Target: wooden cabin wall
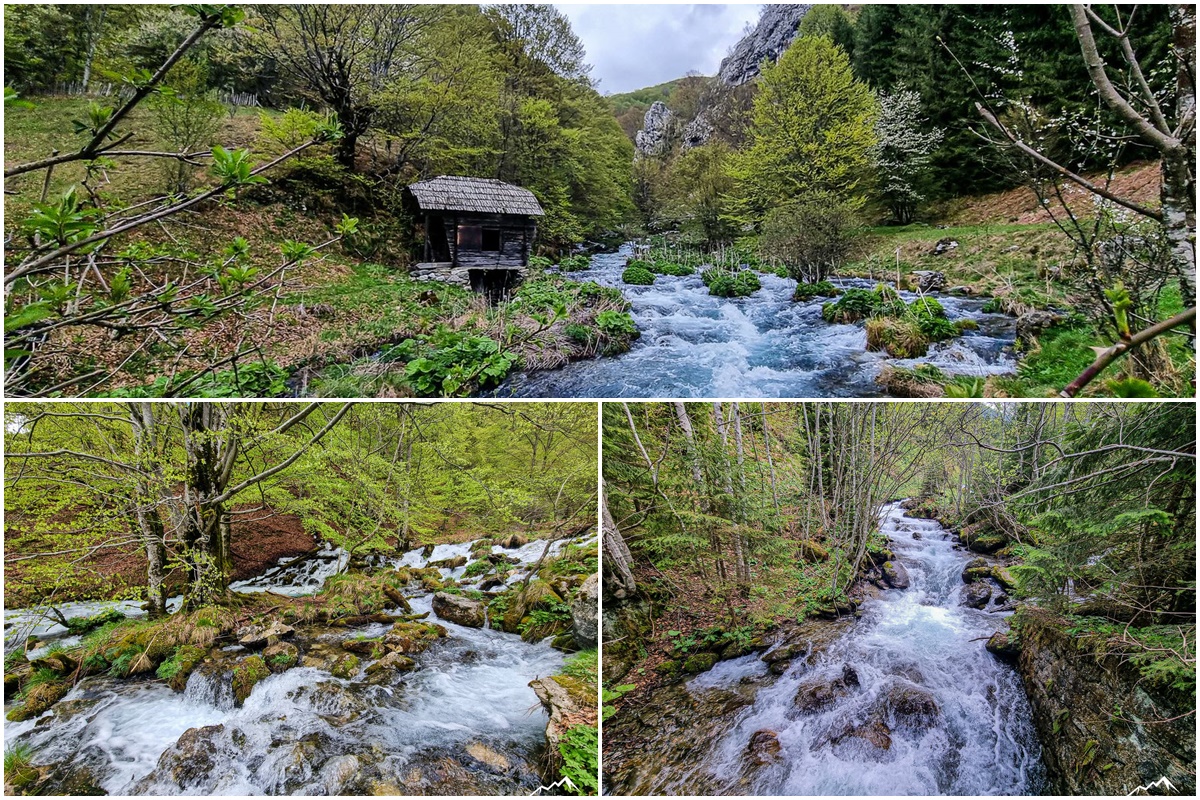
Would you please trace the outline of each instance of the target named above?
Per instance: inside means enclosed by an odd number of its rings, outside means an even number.
[[[535,233],[535,224],[527,217],[514,215],[453,213],[445,215],[444,237],[454,265],[473,268],[518,268],[525,267]],[[501,251],[466,250],[458,248],[457,233],[459,225],[477,225],[484,228],[499,229],[501,237]]]

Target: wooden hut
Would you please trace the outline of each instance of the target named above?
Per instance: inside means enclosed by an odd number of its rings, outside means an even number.
[[[420,227],[423,240],[423,261],[412,268],[411,275],[418,280],[436,280],[457,284],[488,295],[493,301],[504,296],[524,278],[536,230],[535,217],[545,215],[535,196],[527,190],[498,180],[456,176],[441,176],[409,185],[405,190],[405,202]]]

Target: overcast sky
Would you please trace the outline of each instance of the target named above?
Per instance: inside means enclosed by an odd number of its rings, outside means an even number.
[[[654,85],[683,76],[693,70],[708,75],[715,74],[721,60],[741,37],[746,24],[757,20],[760,4],[649,4],[619,5],[558,3],[557,7],[570,18],[573,28],[586,47],[588,62],[594,65],[592,76],[598,81],[601,93],[620,93]]]

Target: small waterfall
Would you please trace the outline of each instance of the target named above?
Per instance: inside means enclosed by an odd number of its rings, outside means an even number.
[[[621,282],[621,273],[634,248],[628,243],[616,253],[593,255],[591,269],[570,277],[622,289],[632,304],[632,314],[642,334],[628,353],[612,358],[579,361],[554,371],[514,375],[495,391],[496,396],[543,397],[874,397],[883,393],[874,380],[885,363],[911,367],[917,363],[933,364],[948,375],[988,376],[1015,372],[1016,365],[1010,351],[1015,338],[1015,321],[1003,315],[982,312],[984,300],[937,295],[950,320],[972,319],[979,328],[953,340],[932,345],[926,357],[904,362],[866,351],[866,335],[862,325],[832,325],[822,320],[821,307],[828,297],[792,303],[795,282],[769,274],[759,275],[763,287],[749,298],[727,299],[711,297],[698,274],[687,277],[659,276],[652,286],[630,286]],[[862,279],[839,279],[832,282],[843,288],[874,288],[876,282]],[[903,291],[900,296],[911,302],[917,295]]]
[[[209,707],[225,712],[231,711],[235,707],[231,673],[219,668],[211,668],[206,665],[200,665],[188,678],[184,692],[184,702],[199,707]]]

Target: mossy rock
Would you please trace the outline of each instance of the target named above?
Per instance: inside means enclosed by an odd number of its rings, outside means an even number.
[[[342,641],[341,645],[344,650],[353,653],[373,659],[378,659],[384,654],[385,650],[384,644],[380,638],[369,638],[365,639],[347,639]]]
[[[338,658],[331,668],[331,673],[336,677],[349,680],[356,675],[361,664],[359,657],[350,653],[346,653]]]
[[[519,590],[515,591],[510,595],[509,606],[502,619],[502,628],[507,632],[518,632],[524,619],[531,611],[550,608],[554,603],[563,603],[562,598],[549,583],[540,578],[529,583],[523,592]]]
[[[233,669],[233,688],[236,705],[241,706],[251,694],[253,687],[270,675],[270,670],[261,656],[255,655],[242,660]]]
[[[177,692],[182,692],[186,687],[189,676],[198,664],[206,657],[207,653],[205,649],[192,645],[183,645],[178,648],[173,656],[159,665],[156,674],[167,682],[171,689]]]
[[[275,673],[283,672],[295,666],[299,662],[300,650],[296,645],[288,642],[279,642],[266,648],[262,655],[270,670]]]
[[[798,545],[798,554],[800,559],[808,563],[822,562],[827,561],[830,557],[829,551],[824,547],[814,542],[808,541],[801,541]]]
[[[718,656],[713,653],[703,652],[705,653],[698,653],[688,657],[682,664],[683,671],[690,674],[694,674],[704,672],[709,670],[718,662]]]
[[[678,660],[670,659],[662,662],[655,667],[655,671],[667,678],[676,678],[680,673],[681,669],[681,665]]]
[[[578,650],[573,633],[567,632],[557,635],[550,645],[555,649],[567,653],[572,653]]]
[[[447,634],[447,629],[440,625],[428,623],[402,621],[395,624],[390,632],[382,638],[382,644],[388,651],[398,653],[411,655],[421,653],[437,640]]]
[[[23,703],[9,712],[6,716],[9,721],[19,722],[39,716],[64,697],[70,690],[70,686],[64,682],[38,684],[27,691]]]
[[[986,554],[993,553],[1007,545],[1009,541],[1007,536],[991,527],[989,523],[976,523],[965,527],[959,532],[960,540],[970,551]]]

